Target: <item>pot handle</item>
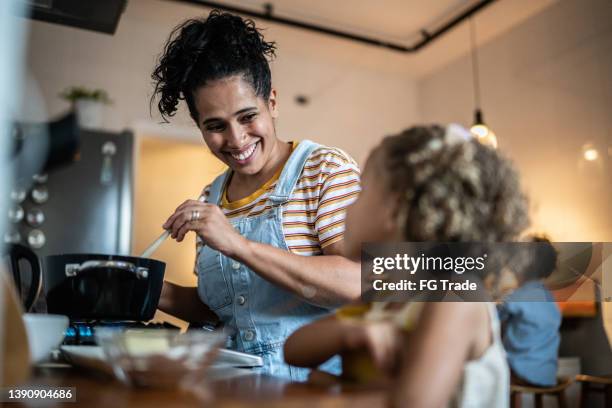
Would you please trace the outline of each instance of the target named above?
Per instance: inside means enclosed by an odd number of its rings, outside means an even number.
[[[145,267],[138,267],[131,262],[111,260],[89,260],[80,264],[76,263],[70,263],[65,265],[65,273],[67,277],[74,277],[81,272],[93,269],[111,268],[123,270],[135,274],[138,279],[144,279],[148,278],[149,269]]]
[[[13,276],[18,293],[21,295],[22,286],[19,265],[19,260],[25,260],[30,264],[32,276],[29,286],[29,291],[26,296],[22,300],[25,311],[28,312],[34,305],[38,297],[42,287],[41,272],[41,268],[39,260],[36,254],[30,249],[22,245],[14,244],[9,247],[9,254]]]

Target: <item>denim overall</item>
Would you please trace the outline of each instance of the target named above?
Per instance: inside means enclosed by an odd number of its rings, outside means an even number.
[[[224,324],[224,329],[229,335],[227,348],[261,356],[265,366],[257,370],[262,373],[278,376],[297,381],[306,380],[309,370],[286,365],[283,358],[283,345],[288,336],[300,327],[328,313],[330,310],[309,304],[290,292],[264,279],[244,265],[207,246],[202,246],[197,260],[198,282],[198,292],[200,299],[216,313]],[[269,197],[269,202],[272,208],[260,215],[230,221],[234,228],[242,235],[250,240],[266,244],[289,251],[283,232],[282,217],[282,204],[287,202],[300,176],[306,160],[318,145],[310,141],[301,141],[287,161],[277,182],[275,190]],[[226,180],[230,170],[213,180],[207,202],[220,205]],[[339,373],[339,359],[335,358],[325,363],[321,368],[334,373]]]

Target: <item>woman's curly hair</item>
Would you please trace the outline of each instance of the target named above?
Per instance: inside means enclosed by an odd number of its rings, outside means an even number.
[[[192,118],[197,122],[198,116],[194,101],[194,92],[200,87],[211,81],[239,74],[253,87],[255,94],[267,100],[271,91],[271,75],[268,60],[274,58],[276,46],[274,42],[266,42],[252,20],[215,10],[205,18],[187,20],[174,29],[167,40],[164,50],[152,74],[155,89],[150,104],[157,98],[159,111],[166,122],[175,114],[180,100],[185,100]]]
[[[439,126],[419,126],[408,129],[397,135],[385,138],[378,149],[379,164],[383,169],[388,188],[401,197],[398,221],[408,241],[469,242],[499,242],[515,240],[529,223],[527,200],[520,187],[518,175],[509,161],[492,149],[472,139],[466,141],[447,134],[446,130]]]

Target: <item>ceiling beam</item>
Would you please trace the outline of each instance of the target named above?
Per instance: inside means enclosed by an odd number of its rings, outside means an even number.
[[[364,36],[357,34],[279,16],[274,15],[272,4],[265,4],[263,13],[241,7],[229,5],[214,1],[200,0],[172,0],[179,2],[202,6],[209,8],[218,9],[247,16],[322,34],[328,35],[360,43],[384,48],[403,53],[416,53],[465,20],[474,15],[488,5],[496,0],[481,0],[457,15],[440,25],[440,27],[432,31],[425,29],[420,30],[421,38],[414,43],[408,45],[390,42],[385,40]]]

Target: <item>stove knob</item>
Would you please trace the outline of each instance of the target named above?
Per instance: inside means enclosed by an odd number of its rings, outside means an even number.
[[[19,223],[24,217],[24,212],[23,208],[19,205],[15,205],[9,209],[8,214],[9,220],[14,223]]]
[[[4,243],[7,244],[17,244],[21,242],[21,234],[16,230],[12,230],[14,231],[6,232],[4,235]]]
[[[46,242],[46,238],[42,230],[35,229],[29,232],[27,239],[29,246],[35,249],[39,249],[43,247],[44,246]]]
[[[39,184],[46,183],[48,180],[48,174],[44,173],[40,174],[34,174],[32,178],[34,182]]]
[[[20,203],[24,201],[26,197],[27,193],[25,189],[21,188],[16,188],[11,191],[10,196],[11,200],[17,203]]]
[[[48,200],[49,196],[48,189],[44,186],[35,186],[31,193],[31,197],[34,202],[38,204],[40,204],[44,203]]]
[[[26,220],[29,225],[33,227],[38,227],[44,223],[45,219],[44,213],[40,209],[36,208],[29,210],[27,214],[26,215]]]

